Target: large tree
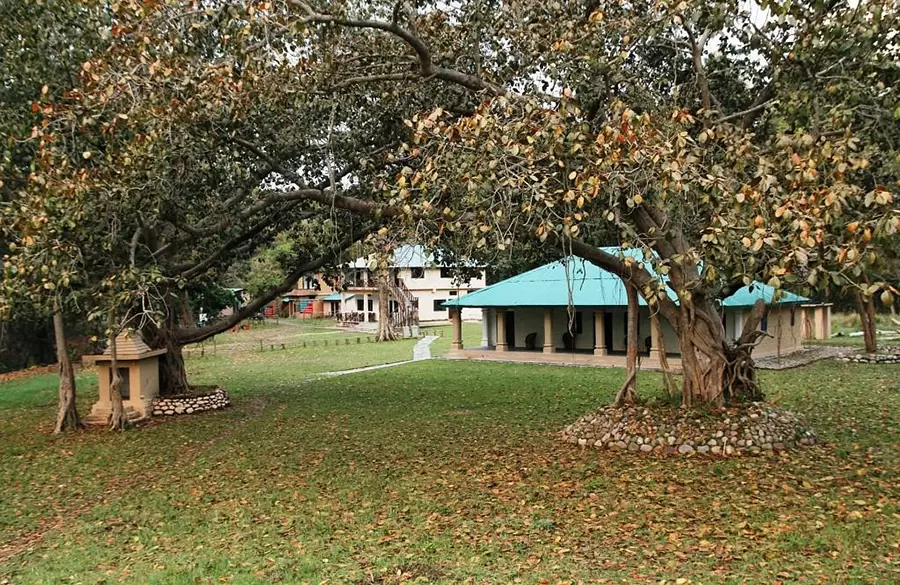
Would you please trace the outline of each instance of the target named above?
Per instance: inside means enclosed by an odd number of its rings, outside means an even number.
[[[767,3],[762,18],[737,3],[488,2],[432,3],[381,2],[325,8],[300,1],[251,3],[219,1],[205,4],[122,1],[108,6],[110,47],[82,63],[75,89],[37,109],[45,118],[32,140],[62,146],[66,181],[87,180],[114,196],[126,221],[128,261],[115,265],[159,272],[163,299],[174,299],[187,281],[216,274],[270,242],[275,233],[306,220],[333,235],[300,252],[286,280],[233,317],[244,318],[303,274],[337,260],[345,247],[379,226],[399,223],[462,251],[507,250],[527,238],[580,255],[627,280],[679,334],[685,372],[684,403],[716,405],[742,394],[758,398],[749,353],[752,339],[727,344],[716,302],[728,291],[755,278],[781,285],[821,286],[834,275],[837,250],[824,237],[836,224],[858,218],[883,238],[896,231],[898,219],[891,206],[897,177],[882,161],[856,154],[870,144],[897,98],[889,77],[896,68],[896,10],[862,3]],[[179,346],[211,336],[229,321],[195,330],[162,319],[153,343],[169,349],[170,388],[185,385]],[[602,252],[612,230],[620,243],[644,249],[644,264]],[[876,99],[845,88],[874,82],[885,86]],[[885,167],[879,181],[866,180],[865,170]],[[662,292],[668,285],[677,294],[678,304]],[[830,77],[851,81],[833,86]]]
[[[365,65],[378,73],[364,75],[349,58],[341,74],[379,88],[403,86],[414,92],[423,81],[475,91],[485,101],[474,110],[448,106],[414,117],[416,136],[403,150],[413,159],[402,172],[384,181],[394,205],[404,206],[441,233],[466,232],[475,247],[504,247],[526,234],[588,259],[632,284],[679,334],[684,374],[683,403],[719,405],[729,399],[760,397],[750,357],[752,331],[766,308],[757,306],[745,337],[730,345],[716,303],[733,288],[760,279],[777,288],[825,286],[838,270],[833,263],[839,252],[825,237],[835,224],[860,218],[878,234],[894,235],[900,220],[892,206],[897,174],[885,173],[890,182],[870,181],[863,174],[875,161],[863,156],[880,124],[896,110],[897,10],[871,3],[766,3],[762,12],[731,2],[703,3],[463,3],[415,8],[405,3],[329,12],[295,0],[298,21],[347,38],[382,36],[394,40],[394,51]],[[642,264],[601,251],[595,243],[599,225],[613,224],[624,244],[645,250]],[[846,89],[861,83],[879,86],[878,99],[860,103],[860,93]],[[896,160],[895,131],[882,145],[892,149],[884,160]],[[664,292],[675,291],[677,304]]]
[[[203,10],[184,4],[60,2],[22,6],[41,13],[42,20],[66,25],[44,30],[50,41],[41,40],[41,26],[25,27],[3,38],[3,50],[35,58],[36,66],[23,59],[28,83],[6,85],[3,106],[17,114],[4,122],[4,136],[17,150],[7,155],[3,191],[4,241],[11,243],[5,276],[11,290],[53,290],[64,308],[76,306],[74,294],[90,300],[98,283],[137,273],[154,275],[154,318],[142,321],[142,332],[152,346],[168,348],[162,367],[163,391],[174,394],[187,388],[180,346],[211,336],[249,315],[295,283],[299,275],[339,261],[343,251],[375,228],[368,219],[361,220],[333,205],[325,190],[372,166],[391,164],[380,142],[392,140],[382,112],[367,117],[348,103],[341,111],[316,98],[313,89],[322,78],[314,63],[292,57],[304,41],[284,41],[264,27],[244,30],[254,23],[252,5],[216,1]],[[249,258],[287,228],[294,234],[298,252],[284,261],[281,277],[231,319],[200,328],[183,324],[187,286],[216,279],[235,261]],[[50,261],[51,252],[72,251],[73,264]],[[68,38],[79,51],[52,51],[44,44],[65,44]],[[365,132],[342,125],[364,117]],[[12,22],[28,18],[20,6]],[[371,159],[357,155],[371,146]],[[67,75],[50,75],[60,66]],[[86,31],[82,40],[72,26]]]

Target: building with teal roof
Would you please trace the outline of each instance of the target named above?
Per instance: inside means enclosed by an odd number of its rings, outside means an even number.
[[[460,309],[481,309],[483,326],[481,344],[479,348],[463,348],[461,340],[454,340],[451,357],[475,359],[500,359],[512,361],[542,361],[583,364],[617,365],[623,361],[626,348],[627,297],[624,284],[619,277],[581,258],[572,256],[534,269],[445,303],[453,315]],[[732,341],[740,336],[751,309],[760,298],[769,306],[769,314],[760,327],[768,334],[754,352],[755,356],[787,354],[802,349],[803,331],[803,307],[809,300],[802,296],[755,282],[740,289],[720,303],[728,341]],[[639,320],[639,349],[643,350],[645,368],[658,364],[660,347],[677,362],[679,351],[678,339],[673,329],[660,317],[658,330],[651,326],[650,308],[640,299]],[[627,255],[641,262],[640,251],[606,248],[609,253]],[[669,296],[677,303],[677,296],[669,289]]]

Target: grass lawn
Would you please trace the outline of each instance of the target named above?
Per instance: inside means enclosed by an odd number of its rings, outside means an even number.
[[[124,433],[87,432],[56,439],[48,435],[54,410],[54,376],[39,376],[0,385],[0,582],[17,583],[527,583],[670,582],[687,577],[695,583],[887,583],[900,581],[900,367],[824,362],[801,369],[761,373],[771,399],[808,416],[825,444],[779,456],[736,459],[659,458],[583,450],[558,442],[554,433],[583,413],[610,400],[621,381],[621,370],[433,361],[306,383],[313,373],[410,354],[411,341],[229,354],[188,360],[196,382],[222,382],[229,388],[235,406],[225,411],[152,423]],[[90,372],[79,377],[83,408],[96,390]],[[660,392],[655,374],[639,379],[643,396]],[[476,344],[481,329],[467,324],[465,336]],[[438,354],[449,339],[435,341]]]

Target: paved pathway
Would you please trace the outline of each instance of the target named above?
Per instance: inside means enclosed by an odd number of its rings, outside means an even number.
[[[801,351],[785,355],[780,357],[776,356],[771,356],[759,358],[754,361],[759,369],[777,370],[786,369],[797,367],[821,360],[831,358],[840,358],[855,351],[853,347],[835,346],[826,346],[808,346]]]
[[[422,338],[416,344],[413,349],[413,361],[423,360],[431,358],[430,345],[439,337],[430,335]]]
[[[331,377],[357,373],[381,369],[407,364],[419,361],[431,359],[430,346],[438,337],[436,336],[426,336],[418,341],[413,348],[413,358],[410,360],[389,363],[347,370],[321,373],[322,377]]]

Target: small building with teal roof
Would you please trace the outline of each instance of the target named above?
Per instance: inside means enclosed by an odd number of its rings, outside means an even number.
[[[627,297],[624,283],[619,277],[579,257],[571,256],[563,260],[553,262],[446,302],[454,321],[454,342],[450,357],[458,358],[605,365],[623,365],[626,348]],[[769,306],[768,316],[759,326],[767,335],[754,351],[754,356],[784,355],[802,349],[803,331],[803,305],[810,300],[804,297],[754,281],[721,301],[722,316],[728,340],[732,341],[740,336],[749,313],[756,302],[761,299]],[[677,335],[663,318],[658,319],[659,329],[652,327],[650,309],[644,300],[639,299],[639,349],[643,354],[644,367],[658,366],[660,346],[665,348],[670,364],[678,366],[679,346]],[[482,311],[482,336],[480,348],[464,348],[459,338],[458,310],[478,308]],[[607,252],[632,256],[639,261],[640,251],[606,247]],[[669,291],[670,297],[677,302],[674,292]]]

